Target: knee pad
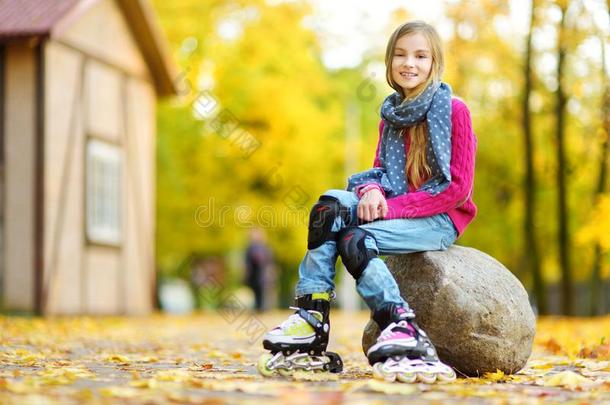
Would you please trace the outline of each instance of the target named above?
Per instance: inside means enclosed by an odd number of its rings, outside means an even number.
[[[370,233],[358,227],[353,227],[342,230],[339,234],[337,244],[338,252],[342,259],[343,263],[351,275],[357,280],[359,279],[370,260],[377,257],[377,251],[366,247],[365,240],[367,236],[374,237]]]
[[[336,240],[337,232],[333,232],[332,228],[336,218],[341,217],[347,225],[350,217],[348,207],[342,206],[337,198],[330,196],[322,195],[317,203],[313,207],[310,213],[308,240],[308,249],[314,249],[320,246],[325,242],[331,240]]]

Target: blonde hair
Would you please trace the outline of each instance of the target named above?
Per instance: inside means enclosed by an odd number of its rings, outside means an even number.
[[[422,93],[430,83],[440,81],[444,67],[444,59],[441,40],[436,30],[430,25],[422,21],[412,21],[400,25],[391,35],[386,48],[385,60],[386,68],[386,79],[389,85],[404,98],[403,102],[416,97]],[[400,86],[392,79],[392,63],[397,41],[404,36],[412,35],[420,33],[425,37],[431,50],[432,64],[430,75],[426,80],[415,88],[408,98]],[[432,172],[426,157],[426,150],[428,139],[428,130],[427,125],[424,121],[412,127],[409,133],[411,137],[410,150],[405,169],[405,175],[417,189],[431,176]]]

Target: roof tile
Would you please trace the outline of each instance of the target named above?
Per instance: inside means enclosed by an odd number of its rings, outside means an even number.
[[[80,0],[0,0],[0,39],[25,37],[48,34],[53,26]]]

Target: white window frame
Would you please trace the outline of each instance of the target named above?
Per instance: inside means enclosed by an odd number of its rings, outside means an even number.
[[[89,138],[86,147],[86,190],[85,194],[86,218],[86,235],[89,242],[115,246],[120,246],[122,239],[122,171],[123,155],[120,147],[97,139]]]

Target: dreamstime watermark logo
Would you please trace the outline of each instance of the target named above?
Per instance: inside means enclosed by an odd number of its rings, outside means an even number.
[[[375,79],[377,75],[374,71],[364,77],[361,81],[356,88],[356,98],[362,102],[367,104],[375,102],[376,99],[380,90],[380,88],[375,83]],[[385,99],[381,99],[378,103],[375,103],[375,113],[379,116]]]
[[[218,204],[215,198],[211,197],[207,202],[196,207],[194,214],[194,219],[197,225],[203,228],[215,226],[223,227],[230,223],[245,228],[261,227],[266,228],[300,226],[307,225],[309,221],[309,204],[312,197],[299,185],[287,186],[284,177],[281,172],[281,163],[272,167],[263,177],[264,187],[272,193],[281,194],[280,201],[290,210],[279,210],[268,204],[255,209],[248,205]]]
[[[205,90],[197,91],[191,106],[196,119],[201,120],[206,122],[206,128],[220,136],[221,138],[229,141],[231,145],[236,147],[240,150],[242,158],[247,159],[251,156],[262,146],[262,142],[251,133],[245,129],[237,117],[227,107],[222,107],[218,99],[211,91]],[[187,96],[192,93],[193,88],[187,76],[190,69],[187,69],[178,75],[175,81],[175,86],[180,96]]]
[[[373,71],[369,76],[365,77],[360,84],[356,87],[356,94],[359,99],[364,102],[370,102],[374,100],[377,94],[378,90],[373,81],[376,75]]]
[[[221,108],[217,114],[207,121],[207,127],[224,139],[228,140],[230,144],[238,148],[241,152],[242,158],[247,159],[262,146],[262,142],[249,132],[242,128],[238,119],[227,108]],[[207,100],[214,95],[208,94],[204,94],[198,98],[205,97]]]
[[[231,224],[244,228],[252,228],[256,227],[269,228],[299,226],[306,226],[309,221],[309,213],[305,210],[280,210],[268,205],[255,209],[247,205],[240,205],[236,206],[227,204],[217,204],[215,198],[211,197],[207,203],[199,205],[195,210],[194,216],[194,220],[197,225],[203,228],[215,226],[222,227]]]
[[[258,208],[255,213],[249,206],[240,206],[234,207],[227,205],[216,208],[214,198],[210,199],[207,204],[203,204],[197,207],[194,214],[195,221],[199,226],[204,227],[215,225],[223,226],[229,221],[244,227],[252,227],[257,225],[265,227],[297,225],[307,224],[311,197],[300,184],[288,185],[282,173],[282,164],[278,163],[267,171],[263,178],[266,189],[271,193],[281,195],[280,199],[282,203],[297,214],[283,212],[279,214],[270,206],[265,206]],[[262,147],[262,142],[244,128],[239,119],[228,109],[222,106],[219,100],[211,91],[206,90],[198,91],[195,95],[194,88],[188,78],[189,67],[178,75],[175,81],[179,96],[188,96],[193,95],[192,107],[195,118],[205,122],[206,128],[215,133],[223,139],[227,140],[241,151],[242,158],[247,159]],[[373,71],[357,88],[357,97],[366,102],[376,99],[377,89],[373,82],[375,75]]]
[[[282,193],[281,201],[289,208],[292,210],[300,210],[307,209],[311,196],[299,185],[293,185],[287,188],[285,186],[285,179],[281,172],[281,163],[276,165],[266,172],[264,178],[265,186],[271,191],[277,193]]]
[[[250,345],[256,343],[264,334],[268,328],[256,314],[251,312],[247,306],[243,303],[235,293],[227,291],[226,289],[214,276],[208,275],[201,280],[198,293],[202,301],[211,304],[218,303],[219,307],[217,313],[229,324],[235,326],[236,331],[245,335]]]
[[[206,258],[191,253],[170,273],[182,280],[189,280],[197,299],[196,302],[206,307],[216,308],[217,313],[230,325],[234,327],[235,331],[245,336],[249,345],[257,342],[268,329],[264,322],[252,311],[250,306],[242,301],[239,296],[224,285],[221,281],[224,275],[223,266],[216,261],[214,255]],[[162,302],[162,307],[170,302]]]

